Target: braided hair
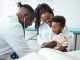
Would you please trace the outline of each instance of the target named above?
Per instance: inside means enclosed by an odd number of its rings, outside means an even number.
[[[20,8],[23,7],[28,9],[33,15],[34,13],[34,11],[32,7],[26,4],[23,4],[22,6],[21,1],[20,3],[19,1],[17,6]]]

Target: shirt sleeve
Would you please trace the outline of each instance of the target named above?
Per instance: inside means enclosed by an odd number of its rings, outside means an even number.
[[[24,33],[23,29],[21,25],[18,21],[12,20],[8,21],[10,20],[6,21],[6,19],[3,27],[3,32],[4,30],[3,35],[3,37],[4,39],[12,49],[16,52],[19,57],[21,57],[25,55],[29,52],[29,49],[26,41],[25,40]]]

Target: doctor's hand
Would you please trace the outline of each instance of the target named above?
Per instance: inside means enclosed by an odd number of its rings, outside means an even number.
[[[47,42],[43,43],[41,48],[53,48],[57,45],[56,41],[50,41],[52,42]]]

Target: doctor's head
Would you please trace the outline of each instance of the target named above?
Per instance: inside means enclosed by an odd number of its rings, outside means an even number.
[[[41,4],[40,4],[36,7],[35,12],[35,26],[36,28],[40,26],[40,22],[43,21],[41,22],[45,22],[49,24],[50,20],[49,20],[53,15],[54,17],[54,14],[52,10],[48,4],[43,3]]]
[[[66,21],[64,17],[62,16],[53,16],[55,17],[51,18],[52,24],[51,25],[52,31],[56,34],[57,34],[61,33],[65,25]]]
[[[25,28],[31,25],[34,19],[34,11],[31,6],[27,5],[28,4],[24,4],[22,5],[19,1],[18,5],[19,9],[17,14],[19,21],[23,27],[24,28]]]

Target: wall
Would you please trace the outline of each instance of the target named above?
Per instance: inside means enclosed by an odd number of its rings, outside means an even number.
[[[16,0],[0,0],[0,6],[1,12],[0,10],[1,14],[0,13],[1,17],[15,13],[17,11],[17,7],[15,1]]]
[[[65,16],[65,17],[67,21],[67,26],[70,27],[76,28],[80,28],[80,22],[79,24],[80,20],[79,21],[80,17],[80,11],[79,13],[80,9],[79,6],[80,8],[80,0],[55,0],[54,2],[54,6],[53,4],[55,15],[61,15]]]
[[[1,16],[1,7],[0,9],[0,18]],[[0,8],[1,6],[1,0],[0,1]]]

